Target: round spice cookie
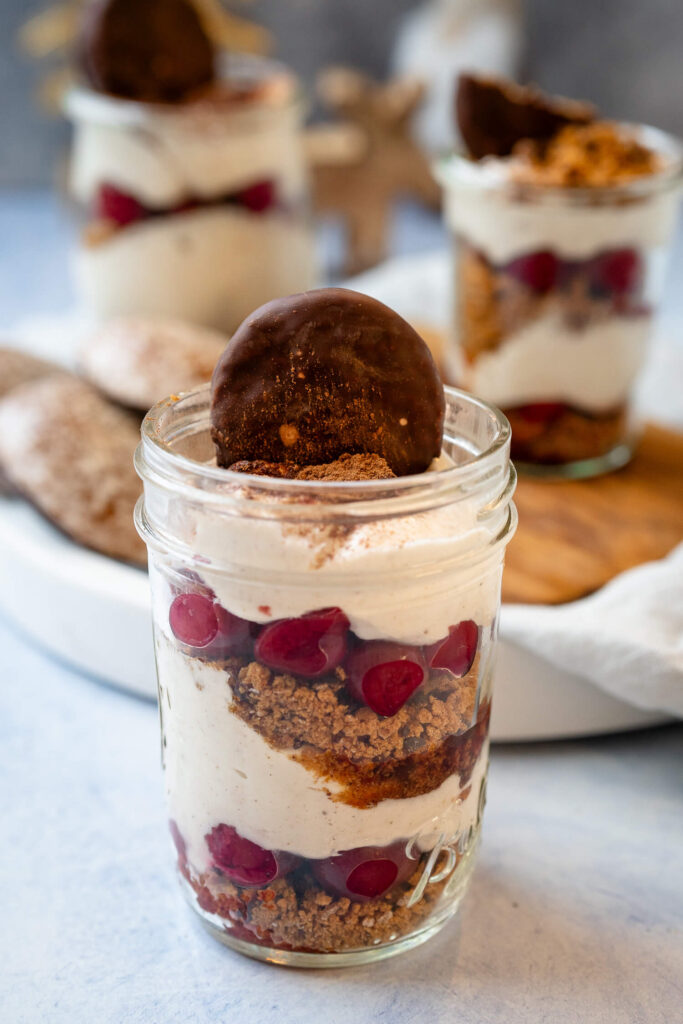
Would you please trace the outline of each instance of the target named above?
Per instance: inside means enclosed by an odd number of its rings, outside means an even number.
[[[441,449],[445,404],[442,384],[429,349],[414,329],[394,311],[367,295],[336,287],[306,292],[270,302],[248,317],[233,336],[215,368],[212,384],[211,423],[219,466],[229,467],[239,461],[293,462],[303,466],[326,464],[345,454],[365,453],[381,456],[397,476],[425,471]]]
[[[11,483],[48,518],[76,541],[110,556],[142,564],[146,561],[145,546],[134,528],[133,509],[142,487],[133,467],[133,456],[139,437],[138,423],[133,416],[111,405],[86,383],[76,377],[65,375],[43,378],[18,387],[0,401],[0,462]]]
[[[47,376],[66,372],[60,366],[9,346],[0,346],[0,398],[22,384]]]
[[[90,84],[99,91],[145,102],[181,102],[194,92],[210,84],[214,78],[214,51],[195,7],[189,0],[96,0],[86,7],[79,42],[80,64]]]
[[[178,320],[161,318],[116,318],[108,322],[89,337],[81,349],[79,360],[82,373],[108,397],[130,408],[144,412],[157,402],[170,394],[188,390],[211,379],[213,370],[228,341],[228,336]]]

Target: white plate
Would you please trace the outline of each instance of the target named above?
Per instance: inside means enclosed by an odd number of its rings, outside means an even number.
[[[142,571],[77,546],[21,500],[0,499],[0,608],[30,639],[80,670],[116,686],[147,698],[155,698],[156,688],[147,575]],[[562,738],[644,727],[666,720],[661,714],[641,711],[610,696],[576,676],[559,670],[534,655],[501,637],[492,725],[494,741]]]

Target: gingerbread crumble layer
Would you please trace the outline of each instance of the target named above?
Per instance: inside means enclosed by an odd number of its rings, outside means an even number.
[[[285,878],[278,879],[262,890],[238,888],[217,872],[209,872],[195,880],[181,864],[181,870],[196,894],[198,904],[203,911],[224,918],[226,931],[240,939],[282,949],[306,952],[334,952],[377,945],[413,932],[433,911],[448,881],[429,884],[420,900],[412,907],[408,907],[408,901],[424,870],[423,857],[411,878],[395,886],[381,898],[359,903],[344,897],[334,897],[319,887],[311,873],[304,868]]]
[[[546,143],[523,139],[513,149],[512,177],[516,182],[549,186],[572,187],[602,187],[620,185],[635,179],[655,174],[664,170],[664,162],[661,156],[643,145],[632,135],[628,134],[619,126],[607,121],[599,121],[583,125],[567,125]]]
[[[451,774],[459,772],[463,786],[469,778],[488,730],[488,706],[481,707],[476,727],[470,728],[475,714],[479,656],[465,678],[456,680],[447,672],[433,671],[415,694],[393,717],[384,718],[353,700],[344,682],[344,671],[339,667],[333,676],[317,680],[300,680],[290,674],[277,674],[255,660],[245,664],[236,659],[226,662],[226,681],[232,692],[231,710],[276,749],[294,751],[293,756],[315,774],[342,787],[332,798],[361,808],[370,807],[387,798],[398,799],[420,795],[436,788]]]

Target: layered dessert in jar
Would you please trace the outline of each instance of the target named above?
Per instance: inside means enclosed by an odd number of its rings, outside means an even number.
[[[515,525],[508,425],[499,412],[468,396],[443,389],[426,344],[400,316],[369,297],[341,289],[324,289],[269,303],[247,319],[230,341],[214,372],[213,384],[158,404],[146,418],[136,461],[146,489],[136,517],[150,555],[164,763],[170,827],[183,886],[197,913],[223,942],[256,957],[282,963],[323,966],[380,958],[425,940],[455,912],[471,871],[485,797],[493,661],[504,549]]]
[[[65,104],[74,129],[68,188],[87,218],[76,257],[77,283],[84,303],[98,317],[121,314],[164,314],[231,331],[249,311],[270,298],[312,285],[314,273],[313,246],[307,207],[308,186],[300,132],[304,108],[296,79],[284,66],[254,58],[216,53],[190,0],[104,0],[86,8],[80,50],[82,84],[68,93]]]
[[[677,211],[680,191],[681,148],[674,139],[652,128],[603,121],[587,104],[546,97],[535,90],[495,80],[461,76],[457,99],[458,122],[469,156],[448,158],[438,170],[445,189],[445,214],[455,240],[454,318],[448,378],[503,409],[512,426],[512,455],[518,462],[573,474],[589,474],[622,464],[629,459],[635,434],[631,410],[634,385],[645,359]]]

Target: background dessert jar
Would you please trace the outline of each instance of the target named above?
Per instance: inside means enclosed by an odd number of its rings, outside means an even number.
[[[209,389],[204,387],[155,406],[146,417],[136,463],[145,485],[137,511],[137,525],[149,548],[163,753],[170,828],[183,889],[197,913],[220,941],[256,958],[294,965],[335,966],[379,959],[426,940],[454,914],[473,868],[485,798],[493,662],[504,550],[515,528],[514,472],[509,461],[509,427],[502,414],[471,396],[448,389],[442,455],[426,473],[395,478],[336,482],[246,475],[215,467],[209,429]]]
[[[678,211],[681,179],[681,147],[676,140],[652,128],[601,123],[567,127],[549,144],[541,161],[526,161],[523,149],[504,159],[488,158],[475,162],[460,156],[449,157],[437,170],[445,190],[445,214],[454,238],[454,295],[448,378],[503,409],[512,426],[512,458],[528,470],[573,476],[592,475],[624,464],[630,457],[637,433],[632,412],[633,391],[647,352]],[[588,170],[580,172],[581,186],[570,184],[577,165]],[[642,167],[620,164],[619,160],[641,161]]]
[[[109,95],[84,85],[69,92],[65,108],[74,126],[68,189],[88,219],[76,252],[75,267],[78,288],[85,306],[97,317],[124,314],[166,314],[230,332],[253,308],[274,297],[309,287],[315,278],[313,244],[308,208],[308,184],[301,135],[304,106],[295,77],[281,65],[259,59],[230,56],[229,71],[192,99],[174,103],[153,103]]]

